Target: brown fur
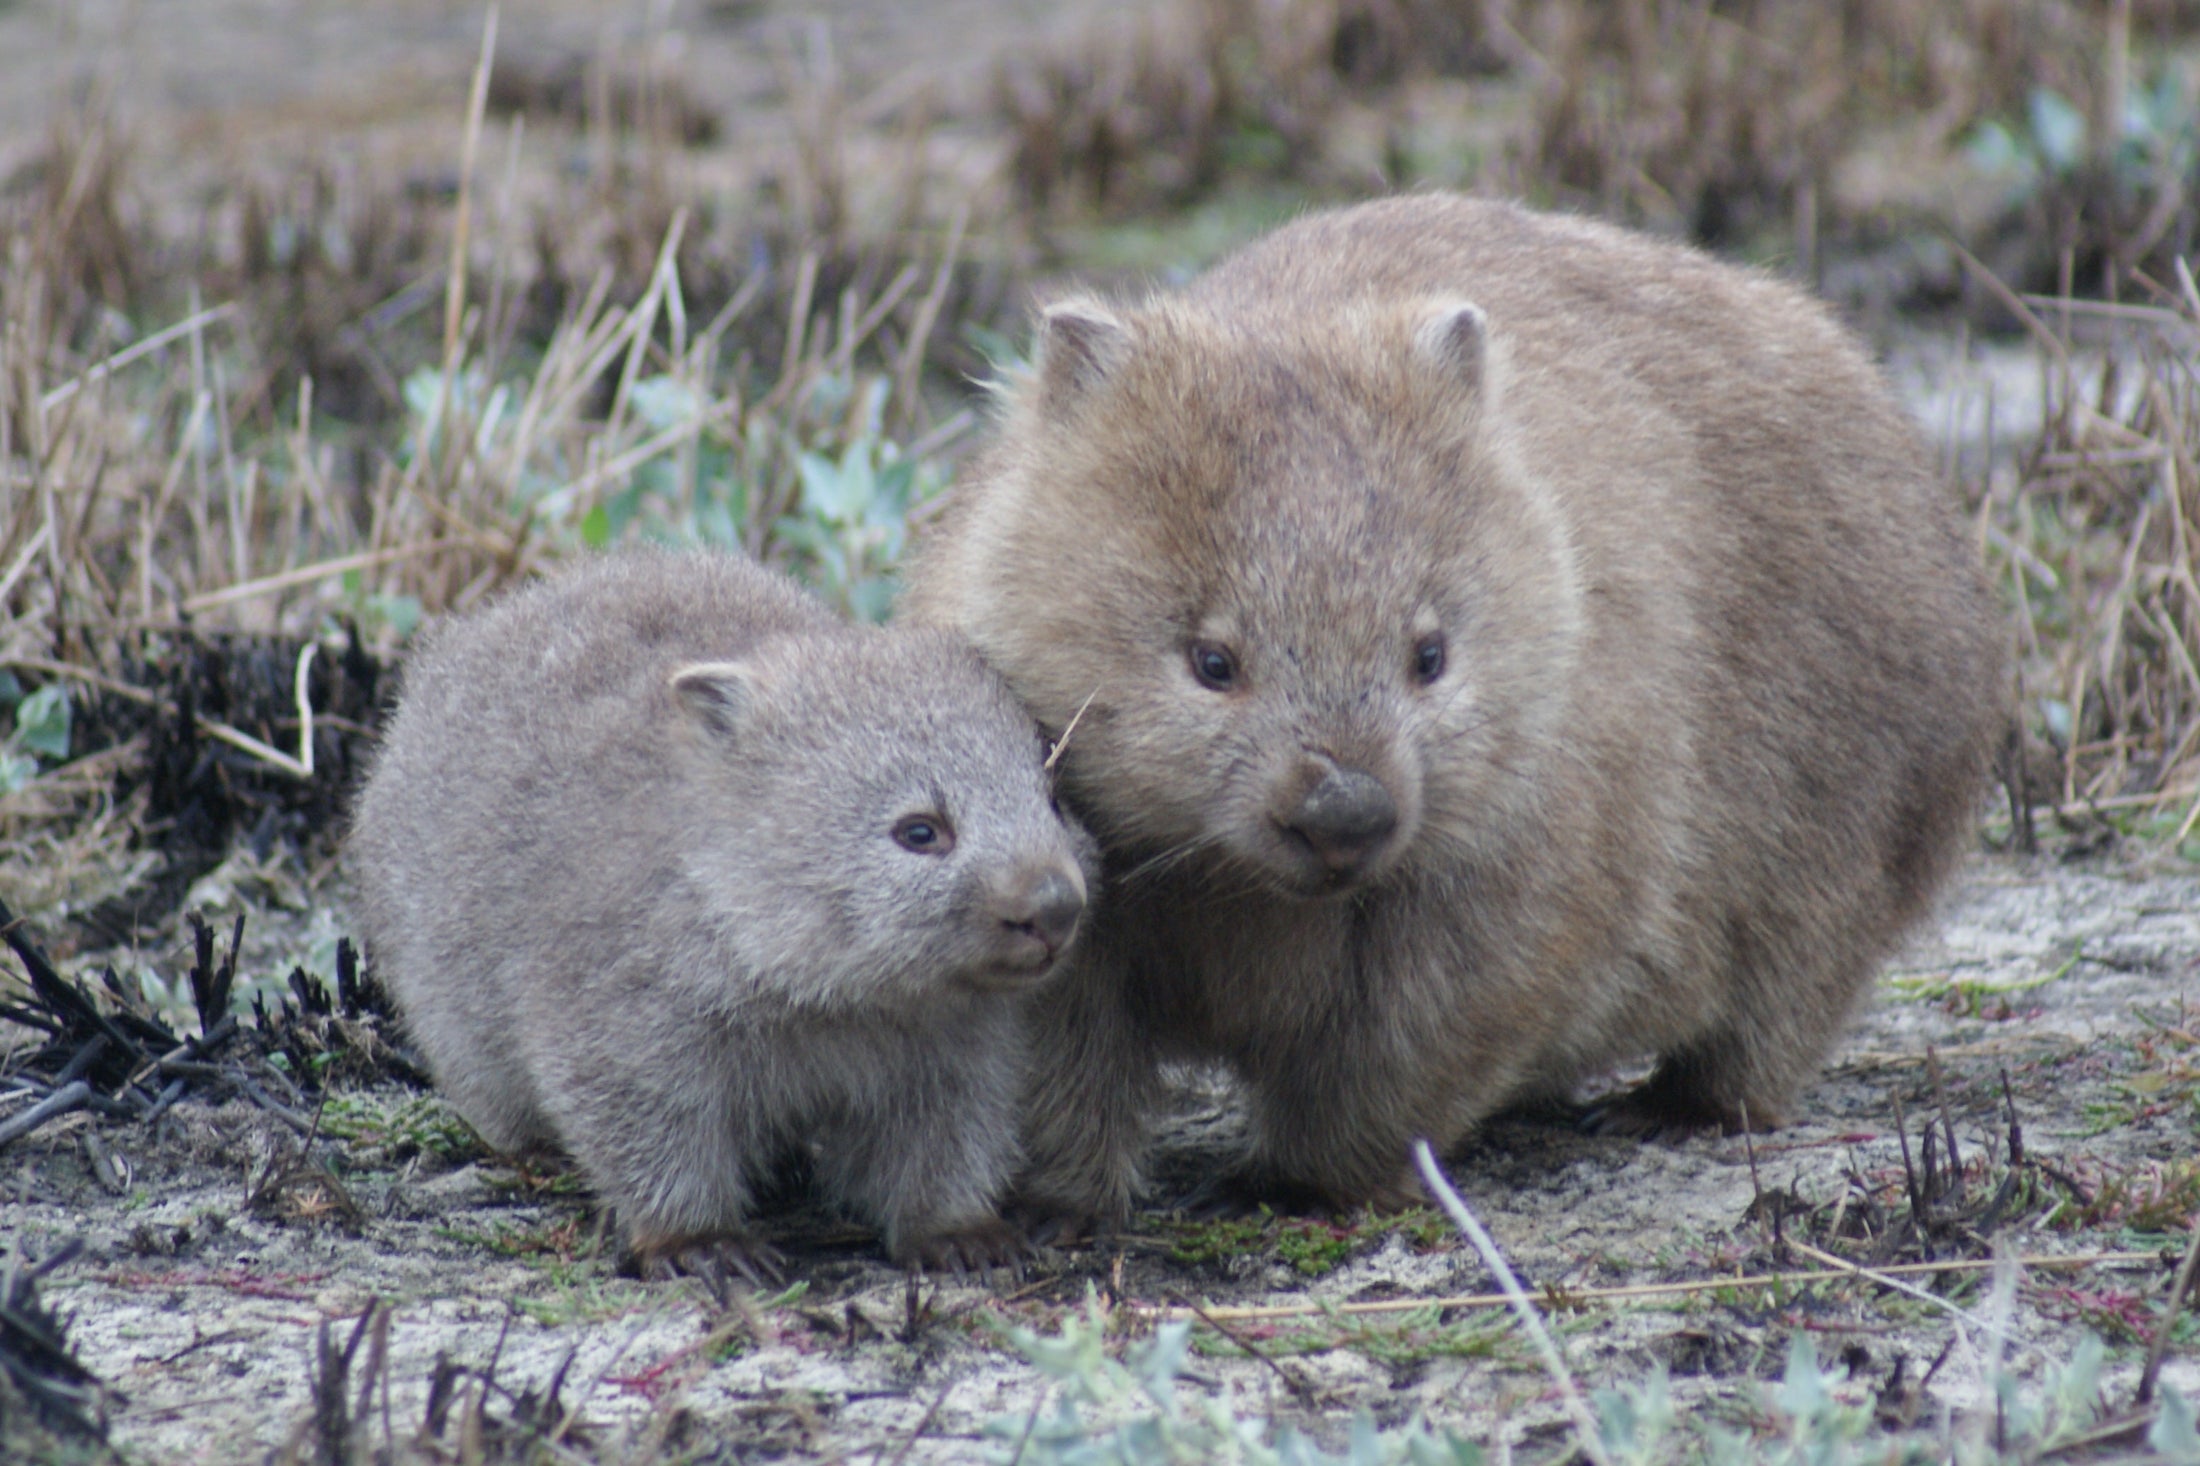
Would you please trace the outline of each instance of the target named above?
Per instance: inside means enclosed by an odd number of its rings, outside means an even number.
[[[1820,306],[1773,279],[1611,228],[1494,203],[1430,195],[1307,217],[1244,250],[1180,292],[1126,308],[1073,300],[1047,312],[1038,372],[1011,394],[1003,430],[914,568],[912,613],[966,633],[1051,731],[1093,699],[1066,753],[1064,793],[1104,845],[1108,886],[1086,941],[1043,1006],[1025,1188],[1044,1204],[1109,1215],[1128,1205],[1158,1061],[1225,1059],[1249,1086],[1256,1175],[1353,1202],[1397,1183],[1411,1136],[1452,1143],[1500,1105],[1554,1093],[1614,1061],[1655,1053],[1658,1072],[1614,1117],[1636,1127],[1776,1121],[1823,1056],[1890,944],[1920,915],[1966,840],[2001,702],[2003,641],[1961,525],[1870,362]],[[1219,691],[1191,668],[1203,646],[1235,658]]]
[[[963,644],[938,632],[850,629],[789,582],[739,557],[637,552],[600,559],[439,629],[408,663],[405,693],[357,807],[348,849],[367,948],[442,1086],[485,1138],[503,1151],[561,1144],[620,1213],[637,1251],[658,1259],[724,1240],[738,1250],[752,1180],[789,1145],[812,1145],[824,1188],[877,1222],[896,1257],[960,1261],[996,1250],[1002,1234],[993,1206],[1017,1154],[1015,1107],[1024,1053],[1017,998],[1048,970],[1082,910],[1090,844],[1055,811],[1032,721]],[[894,832],[915,815],[952,829],[952,849],[912,852]]]

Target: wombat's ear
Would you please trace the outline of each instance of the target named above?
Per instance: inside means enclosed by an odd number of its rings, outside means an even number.
[[[1098,302],[1087,299],[1069,299],[1047,307],[1042,314],[1040,341],[1040,377],[1044,399],[1050,404],[1064,404],[1102,380],[1122,361],[1130,346],[1129,330],[1119,318]]]
[[[1466,300],[1454,299],[1433,302],[1413,335],[1415,348],[1424,360],[1456,377],[1471,390],[1486,391],[1492,385],[1490,368],[1491,346],[1487,317],[1480,307]]]
[[[685,665],[674,672],[668,682],[684,708],[710,731],[724,735],[738,734],[758,695],[757,673],[746,664],[734,662],[710,662]]]

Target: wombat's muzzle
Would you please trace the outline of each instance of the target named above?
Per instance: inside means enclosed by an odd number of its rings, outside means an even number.
[[[991,908],[1000,925],[1000,967],[1005,971],[1033,975],[1047,970],[1074,935],[1086,905],[1084,881],[1074,868],[1049,867],[1023,872],[995,895]]]
[[[1359,769],[1332,765],[1304,796],[1296,808],[1279,821],[1286,832],[1304,842],[1334,879],[1347,882],[1361,874],[1380,853],[1399,824],[1397,804],[1381,780]]]

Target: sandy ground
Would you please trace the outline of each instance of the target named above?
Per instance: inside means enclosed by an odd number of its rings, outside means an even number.
[[[82,1147],[87,1117],[52,1125],[0,1157],[10,1231],[39,1251],[72,1234],[91,1245],[53,1284],[84,1361],[128,1397],[113,1426],[134,1461],[221,1461],[282,1440],[306,1411],[316,1331],[333,1319],[339,1344],[371,1300],[391,1300],[389,1412],[401,1437],[419,1421],[436,1357],[487,1365],[511,1388],[542,1387],[570,1356],[563,1399],[599,1434],[666,1430],[682,1412],[711,1439],[829,1459],[900,1446],[936,1405],[908,1460],[969,1460],[989,1421],[1020,1421],[1046,1398],[1046,1381],[1002,1344],[995,1321],[1047,1324],[1096,1281],[1131,1311],[1188,1297],[1229,1305],[1480,1294],[1493,1284],[1474,1254],[1433,1232],[1370,1234],[1337,1269],[1312,1280],[1258,1246],[1210,1261],[1179,1261],[1187,1233],[1152,1213],[1118,1245],[1046,1256],[1023,1283],[1006,1277],[924,1284],[912,1328],[910,1291],[866,1241],[797,1213],[775,1223],[807,1293],[731,1330],[707,1355],[693,1346],[728,1319],[694,1283],[644,1284],[614,1277],[602,1263],[513,1250],[586,1223],[578,1200],[531,1195],[501,1166],[389,1160],[360,1142],[334,1151],[363,1219],[273,1220],[244,1205],[251,1182],[289,1142],[252,1108],[183,1106],[157,1133],[102,1131],[134,1171],[120,1195],[96,1183]],[[1898,1103],[1916,1128],[1944,1093],[1964,1155],[1975,1166],[2005,1152],[2004,1074],[2029,1155],[2097,1190],[2108,1176],[2138,1181],[2195,1152],[2194,1049],[2160,1041],[2200,1012],[2200,876],[2186,869],[2144,874],[1977,857],[1937,929],[1907,951],[1790,1128],[1750,1146],[1736,1137],[1646,1146],[1526,1120],[1500,1126],[1451,1163],[1459,1186],[1532,1289],[1572,1291],[1762,1271],[1774,1257],[1752,1197],[1781,1190],[1822,1208],[1842,1196],[1899,1201]],[[1843,1389],[1868,1402],[1903,1360],[1910,1379],[1945,1352],[1920,1418],[1978,1403],[1986,1349],[1984,1279],[1952,1273],[1916,1281],[1955,1303],[1936,1307],[1853,1282],[1767,1293],[1668,1295],[1587,1307],[1563,1322],[1572,1365],[1589,1384],[1637,1379],[1663,1361],[1683,1398],[1744,1419],[1759,1379],[1778,1378],[1794,1328],[1846,1361]],[[1355,1411],[1393,1422],[1416,1412],[1479,1437],[1533,1445],[1559,1420],[1544,1377],[1498,1311],[1459,1310],[1437,1317],[1238,1325],[1286,1356],[1304,1397],[1226,1345],[1195,1360],[1194,1387],[1300,1423],[1336,1443]],[[2088,1327],[2085,1299],[2160,1298],[2164,1266],[2152,1260],[2062,1274],[2027,1268],[2007,1327],[2010,1358],[2026,1377],[2067,1356]],[[2158,1254],[2167,1243],[2107,1223],[2075,1231],[2035,1206],[2005,1238],[2024,1257],[2116,1250]],[[1164,1169],[1196,1172],[1231,1116],[1195,1088]],[[2128,1335],[2111,1346],[2111,1372],[2121,1397],[2144,1352]],[[2180,1355],[2165,1377],[2200,1395],[2200,1362]],[[1945,1070],[1940,1090],[1929,1081],[1928,1050]]]

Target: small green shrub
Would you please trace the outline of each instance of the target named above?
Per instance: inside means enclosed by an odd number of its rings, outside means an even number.
[[[1435,1434],[1418,1422],[1382,1431],[1364,1413],[1353,1420],[1344,1454],[1326,1453],[1290,1425],[1236,1415],[1224,1402],[1201,1397],[1187,1405],[1177,1385],[1190,1351],[1191,1325],[1166,1323],[1118,1360],[1110,1355],[1106,1344],[1107,1315],[1090,1289],[1081,1313],[1072,1313],[1053,1337],[1020,1326],[1009,1331],[1008,1342],[1057,1386],[1053,1415],[1005,1416],[987,1426],[987,1434],[1009,1446],[1009,1454],[995,1458],[1019,1466],[1175,1466],[1202,1463],[1254,1466],[1483,1466],[1483,1448],[1449,1433]]]
[[[39,775],[43,761],[65,761],[70,750],[71,708],[66,684],[56,681],[27,694],[12,672],[0,671],[0,705],[12,710],[12,729],[0,746],[0,795],[19,789]]]

